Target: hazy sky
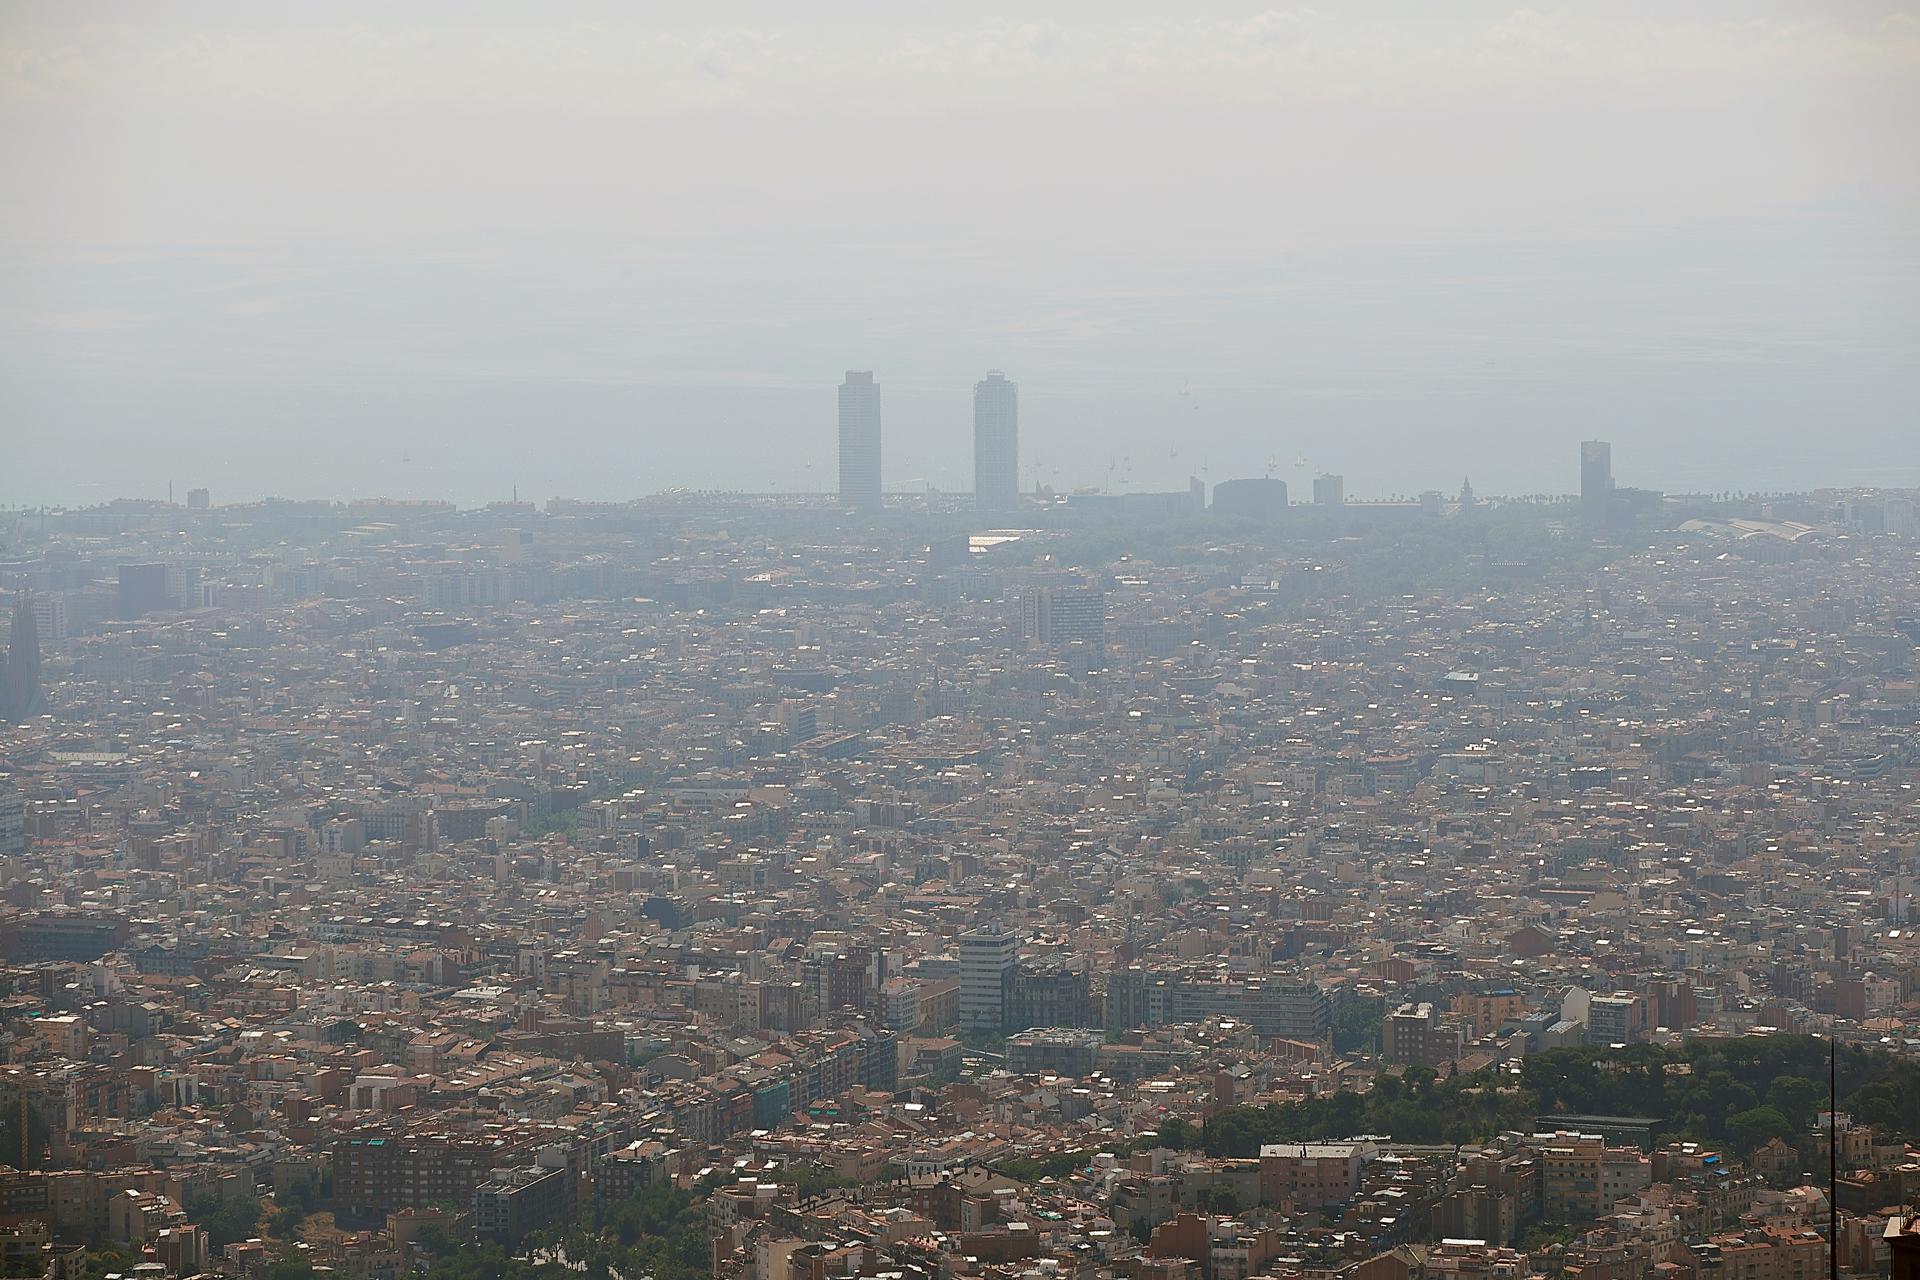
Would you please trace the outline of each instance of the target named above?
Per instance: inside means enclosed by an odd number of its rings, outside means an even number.
[[[1142,488],[1273,472],[1292,482],[1337,469],[1362,496],[1455,487],[1466,473],[1482,493],[1573,489],[1579,438],[1611,437],[1619,481],[1676,490],[1920,481],[1920,1],[1540,4],[1341,0],[1318,7],[1078,2],[994,10],[907,0],[756,3],[54,3],[0,6],[0,502],[87,501],[208,484],[219,501],[284,496],[627,497],[670,486],[826,489],[834,476],[834,387],[845,368],[873,368],[883,385],[887,485],[970,488],[971,382],[994,366],[1021,382],[1023,481]]]

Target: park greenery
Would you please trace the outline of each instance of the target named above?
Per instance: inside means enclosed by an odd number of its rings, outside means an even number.
[[[1382,1075],[1367,1094],[1344,1091],[1291,1103],[1229,1108],[1215,1114],[1202,1127],[1176,1119],[1161,1128],[1159,1136],[1167,1146],[1229,1157],[1254,1157],[1264,1143],[1328,1140],[1359,1135],[1376,1135],[1411,1143],[1464,1143],[1510,1129],[1532,1129],[1534,1098],[1517,1083],[1492,1071],[1441,1078],[1433,1068],[1413,1067],[1401,1075]]]
[[[1333,1008],[1332,1029],[1333,1048],[1337,1053],[1378,1052],[1385,1018],[1385,1003],[1381,999],[1348,998],[1335,1001]]]
[[[206,1230],[209,1245],[216,1250],[223,1249],[226,1245],[256,1236],[261,1211],[259,1203],[250,1196],[224,1197],[216,1193],[202,1193],[188,1197],[185,1207],[191,1221]]]
[[[1503,1064],[1474,1073],[1445,1075],[1420,1066],[1382,1077],[1368,1093],[1341,1092],[1291,1103],[1223,1109],[1201,1126],[1174,1119],[1159,1131],[1165,1145],[1220,1156],[1251,1157],[1263,1143],[1314,1141],[1368,1134],[1411,1143],[1469,1143],[1506,1131],[1532,1131],[1543,1114],[1646,1117],[1662,1139],[1687,1139],[1718,1145],[1744,1156],[1776,1137],[1791,1144],[1807,1136],[1826,1101],[1827,1044],[1811,1037],[1771,1036],[1696,1040],[1671,1048],[1643,1045],[1567,1049],[1529,1055],[1515,1068]],[[1840,1109],[1892,1137],[1920,1136],[1920,1067],[1891,1053],[1845,1045],[1838,1056]]]
[[[561,1229],[535,1234],[516,1255],[491,1242],[455,1245],[439,1232],[424,1243],[431,1257],[426,1280],[611,1280],[615,1275],[663,1280],[700,1280],[709,1274],[710,1239],[704,1214],[698,1211],[693,1194],[667,1184],[655,1184],[612,1204],[599,1204]]]
[[[1790,1141],[1810,1129],[1827,1100],[1828,1044],[1806,1035],[1693,1040],[1669,1050],[1646,1045],[1561,1051],[1526,1058],[1521,1081],[1539,1097],[1543,1112],[1558,1114],[1631,1114],[1658,1118],[1669,1135],[1723,1144],[1743,1155],[1776,1135]],[[1920,1065],[1878,1049],[1842,1044],[1837,1059],[1838,1108],[1890,1137],[1906,1139],[1920,1136]]]
[[[278,1239],[289,1240],[296,1238],[303,1223],[322,1206],[331,1194],[332,1173],[329,1168],[317,1179],[293,1179],[285,1189],[275,1193],[275,1207],[268,1217],[268,1229],[270,1234]]]

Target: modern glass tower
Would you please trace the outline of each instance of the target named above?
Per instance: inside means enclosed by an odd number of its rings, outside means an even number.
[[[975,486],[976,504],[979,510],[989,512],[1009,512],[1018,506],[1018,417],[1017,386],[996,369],[975,385],[974,408]]]
[[[1593,523],[1605,523],[1614,485],[1611,467],[1611,444],[1605,441],[1589,440],[1581,443],[1581,503],[1584,516]]]
[[[45,703],[36,617],[28,593],[22,592],[17,596],[9,630],[9,645],[4,663],[0,663],[0,722],[25,719],[42,712]]]
[[[844,505],[863,511],[878,511],[882,505],[881,466],[882,461],[880,391],[870,371],[848,371],[839,389],[839,496]]]

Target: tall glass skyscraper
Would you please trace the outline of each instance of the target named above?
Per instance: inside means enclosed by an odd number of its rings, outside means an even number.
[[[29,595],[23,591],[17,595],[10,625],[8,650],[4,662],[0,662],[0,722],[22,720],[39,714],[44,708],[45,702],[36,616]]]
[[[878,511],[882,504],[880,390],[870,371],[848,371],[839,389],[839,495],[843,504],[864,511]]]
[[[976,505],[980,511],[1002,512],[1014,510],[1018,504],[1018,419],[1017,386],[998,370],[990,370],[986,378],[975,385],[974,424]]]
[[[1581,503],[1584,516],[1591,522],[1598,524],[1606,521],[1614,484],[1611,468],[1611,444],[1605,441],[1589,440],[1581,443]]]

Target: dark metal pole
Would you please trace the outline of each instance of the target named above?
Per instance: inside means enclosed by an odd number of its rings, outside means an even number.
[[[1829,1280],[1838,1280],[1839,1272],[1838,1246],[1837,1175],[1837,1029],[1830,1033],[1829,1176],[1828,1180],[1829,1202]]]

